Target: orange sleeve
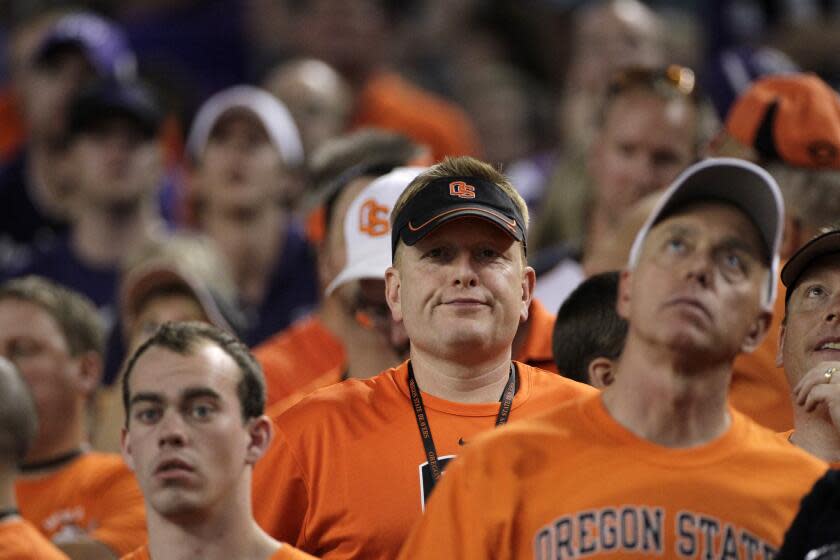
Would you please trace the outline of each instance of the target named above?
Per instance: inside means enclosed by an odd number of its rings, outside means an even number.
[[[88,497],[97,504],[99,524],[91,533],[90,537],[106,545],[119,554],[125,554],[135,549],[146,541],[147,537],[143,497],[133,473],[127,469],[112,470],[109,476],[99,477],[99,489]]]
[[[121,557],[120,560],[150,560],[147,546],[145,545],[137,549],[132,552]]]
[[[46,539],[37,529],[26,521],[22,520],[4,523],[0,523],[0,560],[69,560],[67,556]]]
[[[257,464],[254,473],[252,489],[254,516],[259,525],[275,539],[301,547],[305,541],[304,528],[309,509],[309,494],[308,485],[295,452],[285,438],[282,430],[277,429],[277,435],[268,452]]]

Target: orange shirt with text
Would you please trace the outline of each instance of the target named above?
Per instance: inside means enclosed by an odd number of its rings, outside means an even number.
[[[414,522],[421,516],[432,479],[407,386],[407,362],[367,380],[351,379],[313,393],[275,420],[277,434],[271,448],[254,469],[254,517],[275,538],[289,542],[316,557],[335,558],[393,559]],[[500,403],[462,404],[422,394],[429,426],[442,467],[479,433],[493,429]],[[516,362],[518,386],[509,417],[512,423],[531,417],[568,400],[595,392],[591,387]]]
[[[67,556],[46,539],[35,527],[25,520],[19,519],[12,521],[0,522],[0,560],[70,560]]]
[[[26,476],[18,478],[15,484],[16,499],[22,517],[32,523],[39,531],[56,544],[86,536],[104,544],[118,554],[125,554],[137,548],[146,540],[146,530],[143,497],[133,473],[127,467],[119,455],[88,452],[57,471],[43,476]]]
[[[662,558],[745,558],[769,560],[777,550],[803,496],[826,470],[827,464],[780,440],[777,435],[730,408],[732,423],[724,434],[707,444],[686,448],[667,448],[642,439],[612,419],[598,394],[558,408],[538,418],[524,421],[481,437],[449,468],[420,523],[415,527],[399,557],[403,559],[509,559],[624,558],[637,554]]]

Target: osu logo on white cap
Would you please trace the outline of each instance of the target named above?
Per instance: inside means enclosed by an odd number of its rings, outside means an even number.
[[[388,234],[390,230],[389,213],[389,207],[379,204],[373,199],[369,199],[363,203],[360,209],[360,216],[359,227],[360,231],[373,237],[377,237]]]

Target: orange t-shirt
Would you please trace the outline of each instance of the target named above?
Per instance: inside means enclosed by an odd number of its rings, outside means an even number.
[[[283,544],[275,553],[270,556],[267,560],[311,560],[315,558],[287,544]],[[119,560],[151,560],[147,545],[143,546],[124,556]]]
[[[533,299],[529,308],[529,330],[524,344],[515,359],[519,361],[540,369],[557,373],[558,370],[553,358],[552,337],[556,316],[548,311],[539,300]]]
[[[395,557],[413,522],[421,515],[431,477],[407,384],[407,362],[367,380],[352,379],[315,392],[276,419],[276,441],[255,468],[253,487],[255,518],[275,538],[288,542],[313,555],[325,558],[363,558],[367,560]],[[465,404],[447,401],[424,393],[422,397],[441,466],[451,460],[471,438],[494,427],[500,403]],[[591,387],[516,362],[518,387],[509,416],[512,423],[539,413],[570,399],[595,392]]]
[[[12,521],[0,522],[0,560],[69,560],[69,558],[51,543],[33,526],[28,521],[17,519]]]
[[[414,529],[399,557],[406,559],[550,559],[587,557],[624,558],[636,553],[665,558],[739,558],[768,559],[782,543],[784,533],[798,509],[800,500],[827,468],[827,464],[778,439],[776,435],[731,408],[732,424],[725,434],[706,445],[677,449],[656,445],[633,434],[610,416],[598,394],[555,409],[539,418],[521,422],[480,438],[452,465],[436,491],[421,522]]]
[[[253,354],[261,365],[265,376],[267,391],[266,405],[270,406],[285,400],[294,395],[299,394],[298,399],[324,385],[323,376],[335,370],[340,370],[339,377],[345,369],[346,354],[342,341],[332,334],[316,316],[309,316],[296,322],[287,329],[273,336],[255,348]]]
[[[439,161],[445,156],[480,155],[478,136],[466,112],[453,103],[417,87],[395,73],[382,72],[369,79],[360,92],[352,121],[353,127],[369,126],[390,130],[404,134],[416,142],[428,146],[433,153],[434,161]]]
[[[781,322],[784,316],[785,287],[779,282],[778,294],[774,306],[771,323],[766,336],[761,345],[752,353],[739,355],[734,362],[732,379],[730,386],[730,404],[760,424],[774,431],[780,432],[793,428],[793,406],[791,400],[791,391],[784,370],[775,366]]]
[[[125,554],[141,545],[146,539],[146,530],[143,497],[134,476],[119,455],[88,452],[57,471],[43,476],[21,477],[15,483],[16,500],[22,516],[39,529],[44,535],[57,544],[67,541],[72,541],[82,535],[103,543],[118,554]]]

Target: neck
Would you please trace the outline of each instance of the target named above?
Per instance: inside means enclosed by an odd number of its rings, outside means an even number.
[[[814,455],[828,462],[835,463],[840,462],[840,431],[834,425],[828,412],[818,409],[812,413],[806,412],[803,407],[794,405],[794,421],[795,431],[791,439],[792,443]]]
[[[263,560],[279,548],[279,543],[270,537],[257,525],[252,516],[250,493],[250,475],[242,477],[239,484],[233,488],[226,498],[211,507],[209,511],[169,516],[160,515],[148,501],[146,505],[150,557],[155,558],[166,558],[172,560],[185,560],[197,558],[208,560],[225,560],[230,558]]]
[[[40,435],[25,457],[23,465],[45,463],[78,450],[86,450],[87,446],[84,425],[84,421],[77,420],[83,412],[83,404],[79,404],[74,412],[68,412],[65,421],[60,423],[61,433],[54,433],[53,437],[47,438]],[[36,472],[27,473],[26,476],[43,476],[61,468],[66,465],[57,465],[48,468],[40,469]]]
[[[718,365],[686,371],[679,357],[670,352],[628,343],[616,368],[615,382],[602,393],[604,405],[615,420],[640,437],[659,445],[675,448],[691,447],[707,443],[725,433],[731,422],[726,398],[731,372],[731,363]]]
[[[14,488],[14,483],[17,475],[15,465],[3,464],[0,468],[0,510],[7,510],[17,507]]]
[[[448,401],[464,403],[489,403],[498,401],[509,378],[511,365],[510,351],[480,363],[467,365],[457,363],[431,355],[412,346],[410,352],[411,365],[419,388],[426,393]]]
[[[612,236],[614,226],[610,224],[610,220],[605,211],[596,204],[592,209],[588,227],[582,248],[582,265],[585,271],[590,266],[592,257],[597,254],[597,250],[604,243],[607,238]]]
[[[123,206],[119,210],[98,205],[91,205],[79,213],[72,232],[72,245],[84,261],[92,265],[111,266],[118,264],[124,256],[136,250],[158,234],[162,228],[161,220],[154,206],[154,201],[148,200],[129,206]]]
[[[63,187],[58,170],[59,162],[55,150],[47,142],[32,142],[29,149],[26,172],[28,179],[27,184],[30,196],[38,209],[48,216],[55,218],[66,218],[66,193]]]

